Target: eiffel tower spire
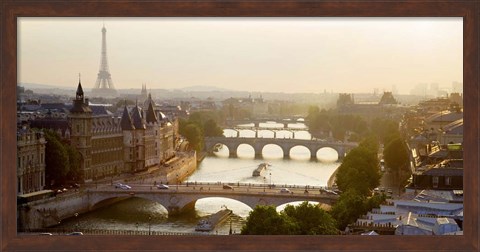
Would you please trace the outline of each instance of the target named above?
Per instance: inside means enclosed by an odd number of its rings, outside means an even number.
[[[117,96],[117,91],[115,90],[109,69],[107,57],[106,34],[106,29],[104,23],[101,32],[102,30],[102,43],[101,58],[100,67],[95,85],[92,91],[92,95],[101,96]]]

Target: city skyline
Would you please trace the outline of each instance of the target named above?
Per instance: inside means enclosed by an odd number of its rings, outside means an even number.
[[[335,92],[356,92],[391,91],[394,87],[399,93],[407,94],[421,83],[436,83],[442,88],[451,87],[453,82],[463,82],[463,24],[461,18],[29,18],[21,17],[18,22],[18,83],[40,83],[72,88],[81,72],[83,86],[87,89],[93,88],[99,68],[101,51],[101,30],[104,24],[107,31],[107,52],[113,83],[117,89],[138,88],[144,83],[151,89],[179,89],[192,86],[212,86],[237,91],[268,92],[308,92],[312,93]]]

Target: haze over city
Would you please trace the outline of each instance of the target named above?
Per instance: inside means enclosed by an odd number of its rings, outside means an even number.
[[[451,87],[453,82],[463,82],[463,24],[460,18],[205,18],[39,18],[22,17],[18,19],[18,83],[39,83],[71,88],[77,84],[79,72],[85,89],[93,88],[99,68],[101,52],[101,29],[105,25],[106,30],[108,63],[114,84],[116,89],[139,88],[145,82],[150,89],[170,89],[201,85],[241,91],[266,92],[303,92],[312,93],[333,92],[356,92],[391,91],[394,86],[399,93],[407,94],[419,83],[437,83],[441,87]]]

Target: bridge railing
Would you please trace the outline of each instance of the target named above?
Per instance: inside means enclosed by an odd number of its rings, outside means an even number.
[[[42,228],[40,229],[25,229],[19,230],[19,232],[30,233],[50,233],[54,235],[67,235],[76,232],[81,232],[86,235],[173,235],[177,236],[194,235],[198,236],[199,235],[214,235],[213,233],[203,232],[171,232],[148,230],[123,230],[101,229],[94,229],[74,228],[76,229],[70,228]]]
[[[255,183],[233,182],[207,182],[187,181],[189,182],[176,183],[172,183],[164,182],[171,187],[180,186],[180,187],[199,186],[219,186],[228,185],[233,187],[252,188],[279,188],[277,189],[283,188],[296,189],[319,190],[321,189],[326,190],[334,190],[335,188],[325,186],[303,185],[290,184],[260,183]],[[163,181],[155,181],[151,183],[132,183],[128,185],[151,187],[159,184],[163,184]]]

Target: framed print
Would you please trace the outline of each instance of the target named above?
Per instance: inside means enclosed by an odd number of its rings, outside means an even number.
[[[35,2],[7,0],[2,2],[1,55],[1,181],[2,249],[6,251],[76,251],[125,251],[135,250],[180,251],[354,250],[377,251],[431,250],[478,251],[479,68],[479,25],[480,5],[474,1],[405,1],[401,2],[351,1],[44,1]],[[337,206],[361,194],[366,205],[378,198],[383,201],[350,219],[344,216],[349,208]],[[417,191],[443,189],[453,192],[447,208],[439,210],[435,220],[428,205],[443,200]],[[301,206],[322,216],[322,228],[303,230]],[[414,196],[404,209],[418,209],[397,214],[392,207],[409,193]],[[266,221],[264,204],[279,207],[276,219]],[[409,105],[424,101],[422,124]],[[306,205],[284,206],[294,201],[322,202],[322,209]],[[366,140],[371,132],[381,144],[377,145]],[[46,164],[55,164],[65,169],[45,170]],[[394,214],[395,226],[381,219]],[[405,154],[403,161],[396,161],[402,149]],[[396,135],[380,134],[394,128]],[[352,158],[363,153],[371,159]],[[408,147],[400,136],[408,135]],[[411,147],[422,141],[428,144]]]

